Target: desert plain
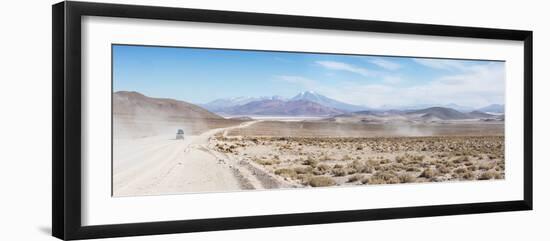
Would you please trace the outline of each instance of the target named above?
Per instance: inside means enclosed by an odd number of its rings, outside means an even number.
[[[342,186],[496,180],[505,178],[504,135],[504,118],[500,116],[473,112],[462,118],[454,117],[453,112],[447,108],[429,108],[423,111],[395,112],[369,112],[341,114],[316,118],[280,118],[240,116],[220,116],[190,103],[168,99],[151,98],[135,92],[118,92],[113,95],[113,196],[151,195],[291,188],[330,187]],[[185,139],[176,139],[176,132],[179,128],[185,131]]]

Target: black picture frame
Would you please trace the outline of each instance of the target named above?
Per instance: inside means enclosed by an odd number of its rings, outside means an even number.
[[[237,229],[331,223],[466,214],[527,210],[533,209],[532,168],[532,71],[533,35],[532,31],[498,29],[375,21],[271,14],[192,9],[66,1],[52,5],[52,63],[53,96],[52,153],[52,230],[53,236],[62,239],[81,239],[176,233]],[[88,226],[81,225],[81,137],[81,20],[82,16],[95,16],[184,21],[306,28],[317,29],[357,31],[434,36],[442,36],[523,41],[524,47],[524,161],[523,199],[498,202],[470,203],[444,205],[324,212],[203,219]]]

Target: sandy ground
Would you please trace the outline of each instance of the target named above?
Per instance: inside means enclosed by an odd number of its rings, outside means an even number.
[[[244,163],[239,164],[238,160],[232,159],[210,147],[209,140],[216,134],[225,135],[229,131],[250,126],[260,121],[249,121],[235,126],[213,129],[198,135],[186,136],[185,140],[175,140],[175,135],[157,135],[138,138],[113,139],[113,196],[170,194],[196,192],[223,191],[233,191],[237,190],[266,188],[278,186],[277,181],[272,179],[253,166]]]
[[[225,192],[242,190],[353,185],[432,182],[501,179],[505,178],[504,161],[504,123],[468,122],[408,125],[366,124],[342,123],[312,121],[226,120],[133,119],[123,116],[115,120],[115,130],[113,142],[113,196],[122,196],[176,194],[202,192]],[[175,131],[180,128],[186,129],[186,140],[175,140]]]
[[[449,136],[427,137],[385,137],[363,138],[344,137],[336,138],[308,137],[238,137],[216,136],[214,141],[217,150],[235,158],[259,165],[265,170],[281,177],[285,182],[301,187],[409,183],[479,180],[504,179],[504,136]]]
[[[304,137],[407,137],[430,136],[496,136],[504,134],[504,126],[503,122],[463,121],[439,123],[404,123],[400,124],[396,123],[390,124],[341,123],[329,121],[313,121],[293,122],[271,121],[267,120],[247,128],[235,129],[229,132],[229,135],[242,136],[263,136],[267,137],[271,136]]]

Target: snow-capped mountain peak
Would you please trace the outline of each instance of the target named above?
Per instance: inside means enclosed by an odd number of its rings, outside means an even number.
[[[313,91],[304,91],[290,99],[294,101],[301,100],[305,100],[313,102],[329,107],[342,110],[349,111],[356,111],[363,110],[367,109],[367,108],[342,102],[325,96],[320,94]]]
[[[306,101],[315,103],[320,105],[338,110],[345,111],[356,111],[367,110],[367,108],[362,106],[354,105],[342,102],[325,96],[313,91],[304,91],[289,99],[276,95],[272,96],[252,97],[239,97],[219,99],[210,102],[201,106],[211,111],[216,112],[223,112],[238,106],[242,106],[253,102],[260,101],[277,101],[281,102],[298,101]]]

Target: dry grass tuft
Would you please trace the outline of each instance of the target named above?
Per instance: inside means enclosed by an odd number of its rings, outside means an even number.
[[[412,183],[416,181],[416,178],[413,176],[409,174],[405,173],[403,174],[401,174],[398,176],[400,184],[401,183]]]
[[[318,163],[319,162],[311,157],[307,157],[309,158],[304,161],[303,162],[304,165],[308,165],[314,167],[318,164]]]
[[[360,174],[355,174],[348,178],[347,182],[352,183],[350,182],[355,182],[359,181],[363,179],[364,175]]]
[[[331,171],[334,176],[343,176],[347,175],[347,173],[346,169],[342,168],[333,168],[335,169],[331,169],[333,170]]]
[[[311,174],[313,172],[313,168],[310,166],[306,166],[308,167],[295,167],[294,170],[297,174]]]
[[[459,175],[460,179],[467,180],[471,180],[475,179],[475,176],[473,172],[466,172],[464,173]]]
[[[368,179],[365,183],[372,184],[392,184],[399,183],[400,181],[398,177],[394,172],[390,171],[386,171],[382,172],[377,172],[369,178]]]
[[[437,171],[431,168],[426,168],[421,174],[419,177],[422,177],[430,179],[436,177],[437,175]]]
[[[461,174],[468,172],[468,170],[464,168],[458,168],[454,170],[454,173]]]
[[[442,166],[438,167],[438,172],[444,174],[450,173],[451,171],[451,169],[445,166],[441,165]]]
[[[255,159],[254,161],[259,164],[262,165],[276,165],[282,163],[278,160],[273,160],[259,159]]]
[[[308,185],[309,185],[312,187],[321,187],[332,186],[336,184],[334,180],[330,177],[324,176],[318,176],[314,177],[310,177],[308,181]]]
[[[491,170],[492,171],[483,172],[478,178],[478,180],[489,180],[494,178],[499,174],[497,173],[496,172]]]
[[[297,174],[295,170],[286,168],[281,168],[283,169],[279,169],[275,170],[275,174],[284,177],[295,179],[297,178]]]
[[[482,163],[478,165],[478,167],[480,170],[487,171],[493,169],[496,165],[496,163],[492,162],[482,162]]]
[[[329,165],[325,164],[318,164],[314,170],[313,169],[313,174],[318,175],[323,175],[329,172],[331,168]]]
[[[409,167],[405,170],[408,172],[419,172],[422,170],[416,167]]]

